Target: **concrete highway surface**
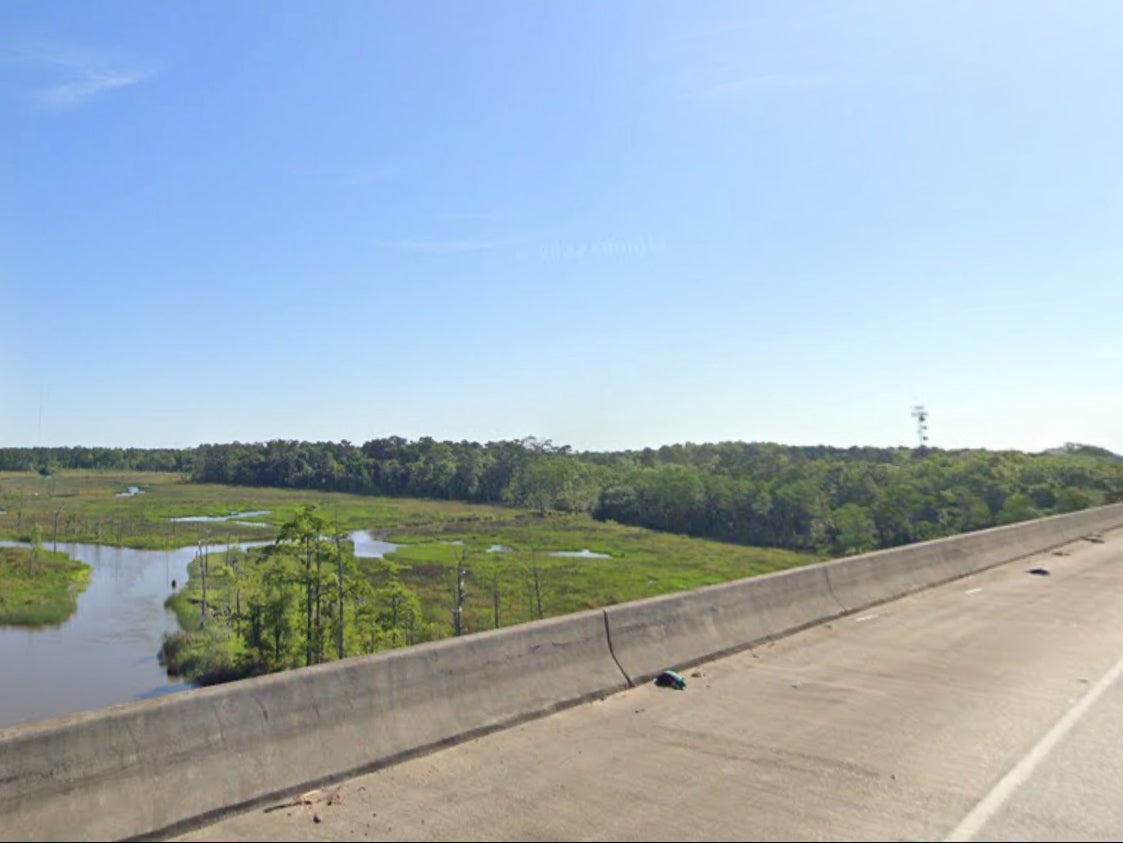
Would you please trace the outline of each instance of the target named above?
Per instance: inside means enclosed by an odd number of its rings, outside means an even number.
[[[1123,531],[1113,531],[1103,543],[1084,540],[860,612],[683,672],[689,683],[684,691],[646,685],[339,783],[296,799],[237,814],[181,835],[177,840],[1066,840],[1123,840]]]

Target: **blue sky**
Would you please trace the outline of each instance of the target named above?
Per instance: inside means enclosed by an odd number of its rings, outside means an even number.
[[[927,406],[933,446],[1038,449],[1081,440],[1123,452],[1123,96],[1123,4],[1070,2],[736,3],[8,2],[0,5],[0,444],[175,446],[279,438],[363,441],[385,435],[485,441],[533,435],[587,450],[726,440],[838,445],[915,443],[914,404]]]

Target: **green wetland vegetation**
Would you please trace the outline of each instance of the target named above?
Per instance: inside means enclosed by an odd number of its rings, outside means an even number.
[[[597,520],[746,545],[804,550],[834,556],[887,547],[1123,500],[1123,458],[1100,447],[1071,443],[1040,453],[937,448],[792,446],[763,442],[686,443],[618,452],[579,452],[535,438],[483,443],[388,437],[363,443],[290,441],[201,445],[191,449],[0,448],[0,471],[50,472],[61,469],[159,470],[217,490],[209,493],[217,507],[252,509],[266,504],[266,489],[301,490],[314,498],[327,491],[357,494],[387,508],[387,526],[399,527],[399,510],[386,501],[392,499],[414,509],[419,519],[487,519],[487,508],[471,510],[471,504],[502,505],[536,512],[586,514]],[[101,517],[87,524],[105,542],[105,516],[114,521],[120,542],[176,540],[167,530],[139,529],[126,507],[102,505]],[[181,500],[188,508],[198,503],[185,492]],[[239,496],[229,486],[253,488]]]
[[[737,442],[675,445],[636,451],[580,453],[534,438],[485,444],[391,437],[362,443],[273,441],[165,449],[46,448],[0,450],[0,538],[91,542],[141,548],[198,547],[188,581],[170,600],[184,631],[167,642],[161,655],[171,672],[210,683],[537,619],[804,565],[821,558],[864,552],[1123,500],[1123,458],[1100,448],[1072,443],[1037,455],[1014,451],[807,447]],[[359,530],[401,546],[381,558],[356,558],[349,537]],[[263,545],[243,551],[206,549],[235,542]]]
[[[63,471],[47,476],[31,473],[0,473],[1,537],[26,540],[38,531],[49,548],[53,540],[116,543],[139,548],[198,546],[199,555],[189,568],[189,580],[168,600],[184,631],[167,642],[161,655],[170,672],[203,684],[365,653],[454,635],[474,632],[788,568],[817,561],[817,554],[708,541],[594,520],[588,514],[531,511],[515,507],[191,483],[173,473]],[[363,529],[401,546],[383,559],[354,558],[348,534]],[[270,514],[218,522],[173,522],[168,519],[263,511]],[[267,543],[270,547],[206,552],[206,602],[203,593],[203,549],[235,542]],[[288,525],[297,535],[273,548]],[[558,552],[590,552],[584,556],[553,556]],[[311,525],[302,535],[293,524]],[[123,498],[131,486],[140,492]]]
[[[45,550],[40,546],[28,548],[0,547],[0,626],[20,626],[37,627],[57,625],[67,620],[76,609],[77,597],[89,582],[90,567],[62,553]]]
[[[349,542],[301,540],[275,547],[221,551],[192,561],[188,585],[169,600],[186,632],[166,645],[163,656],[173,670],[203,683],[308,664],[451,636],[506,626],[808,564],[820,557],[791,551],[742,547],[593,522],[586,517],[529,515],[467,531],[448,524],[391,534],[391,540],[410,543],[381,559],[353,558]],[[330,532],[330,523],[325,519],[304,537]],[[574,552],[575,547],[599,556],[555,556],[556,551]],[[323,518],[323,508],[299,512],[297,517]],[[207,568],[205,599],[203,565]]]
[[[422,528],[449,523],[483,523],[512,517],[510,509],[455,502],[378,498],[311,491],[193,483],[173,472],[62,470],[45,477],[36,472],[0,472],[0,539],[29,541],[37,525],[48,548],[53,541],[81,542],[149,549],[184,547],[207,541],[214,543],[273,539],[272,528],[293,516],[302,505],[319,504],[346,530],[368,529],[379,530]],[[217,522],[176,522],[169,519],[201,516],[218,517],[268,510],[270,515]],[[258,522],[261,526],[249,526],[236,521]],[[131,486],[140,492],[126,496]]]

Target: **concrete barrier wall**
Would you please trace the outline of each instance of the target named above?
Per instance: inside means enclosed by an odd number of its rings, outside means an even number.
[[[0,732],[0,838],[7,840],[103,840],[145,835],[234,806],[294,792],[431,748],[628,687],[609,650],[603,612],[595,611],[267,676]]]
[[[96,840],[148,836],[239,807],[290,794],[625,688],[628,681],[642,682],[667,668],[680,668],[938,583],[1123,525],[1122,504],[865,555],[687,592],[260,678],[0,731],[0,840]]]
[[[950,580],[960,575],[948,546],[943,541],[933,541],[865,554],[824,564],[824,569],[831,591],[845,610],[852,611],[926,587],[935,583]]]
[[[1123,503],[1076,513],[1062,515],[821,563],[805,568],[607,608],[610,639],[618,661],[633,682],[643,682],[667,668],[678,669],[776,637],[847,612],[852,612],[1034,553],[1054,548],[1088,534],[1123,525]]]
[[[831,594],[825,570],[816,565],[666,596],[608,607],[605,611],[614,653],[621,667],[634,683],[644,682],[667,668],[678,669],[745,646],[749,643],[788,633],[842,613],[843,609]]]
[[[855,611],[1000,564],[1057,547],[1088,534],[1123,525],[1123,503],[1075,513],[1059,515],[861,555],[824,563],[832,593],[847,611]]]

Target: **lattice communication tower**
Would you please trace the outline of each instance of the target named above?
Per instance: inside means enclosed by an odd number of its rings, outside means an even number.
[[[917,432],[919,447],[922,448],[926,447],[928,438],[927,433],[927,425],[928,413],[926,409],[923,405],[915,405],[912,410],[912,415],[917,421]]]

